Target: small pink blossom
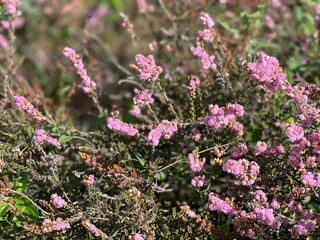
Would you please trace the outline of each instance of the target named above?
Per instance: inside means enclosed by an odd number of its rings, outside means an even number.
[[[194,187],[199,187],[199,188],[204,186],[208,183],[207,182],[204,175],[200,176],[197,176],[192,179],[191,184]]]
[[[267,144],[263,141],[258,141],[256,144],[256,146],[253,153],[255,156],[260,155],[260,154],[265,152],[267,149]]]
[[[56,231],[64,230],[65,229],[70,228],[70,224],[62,219],[63,218],[58,218],[55,220],[46,219],[42,222],[41,227],[41,229],[43,233],[48,233]]]
[[[189,153],[188,155],[189,165],[190,169],[194,172],[200,172],[203,168],[204,164],[206,160],[206,158],[200,158],[200,156],[196,153]]]
[[[61,148],[61,144],[57,139],[53,138],[52,137],[47,135],[43,129],[37,129],[36,131],[35,129],[33,136],[33,140],[38,143],[41,144],[44,142],[46,142],[51,145],[58,148],[59,149]]]
[[[50,203],[56,208],[63,208],[67,206],[67,202],[61,197],[57,194],[55,193],[51,195],[51,198]]]
[[[200,19],[205,27],[209,28],[213,28],[215,24],[214,22],[208,13],[202,12],[200,14]]]
[[[136,104],[143,105],[150,104],[154,103],[154,98],[151,96],[154,94],[154,90],[152,89],[146,89],[142,91],[139,90],[135,88],[134,91],[135,95],[133,99],[133,100]]]
[[[213,70],[214,72],[216,69],[216,65],[214,62],[215,56],[211,55],[211,56],[203,49],[199,45],[196,47],[191,47],[191,50],[192,54],[200,59],[202,66],[202,68],[206,70],[209,69]]]
[[[82,80],[82,83],[81,83],[83,91],[84,92],[86,93],[93,92],[96,90],[96,83],[88,76],[87,71],[84,67],[82,60],[79,55],[77,55],[75,51],[72,49],[68,47],[65,47],[63,53],[64,55],[70,59],[73,63],[76,69]]]
[[[137,54],[135,57],[136,63],[137,64],[138,76],[141,80],[151,81],[152,82],[156,82],[160,73],[163,71],[161,67],[155,65],[155,60],[153,55],[145,56],[141,54]]]
[[[94,175],[90,174],[92,175],[90,175],[86,178],[83,180],[85,185],[88,186],[92,185],[93,184],[95,180]]]
[[[137,105],[133,106],[133,108],[128,112],[134,116],[138,116],[141,115],[141,109],[137,106],[135,106]]]
[[[138,135],[138,130],[136,129],[132,126],[126,123],[125,123],[119,119],[111,117],[108,117],[106,121],[106,124],[109,129],[124,135],[131,136],[135,136],[137,133]]]
[[[147,139],[149,144],[155,147],[156,146],[158,145],[162,136],[166,139],[170,139],[174,132],[175,132],[178,130],[177,126],[177,122],[176,120],[172,121],[171,122],[167,120],[163,120],[156,128],[151,130],[148,135],[148,137]]]
[[[17,106],[22,110],[26,111],[29,114],[34,118],[39,121],[41,121],[45,120],[45,116],[44,118],[39,111],[24,97],[22,96],[14,96],[14,101],[16,105]]]
[[[295,142],[301,140],[304,136],[304,131],[302,127],[295,124],[295,123],[291,123],[287,128],[285,133],[288,138],[289,138],[291,142]]]

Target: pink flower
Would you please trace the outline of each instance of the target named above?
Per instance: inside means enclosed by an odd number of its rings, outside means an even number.
[[[137,106],[133,106],[133,108],[128,112],[134,116],[138,116],[141,115],[141,109]]]
[[[210,57],[209,55],[206,51],[201,48],[201,46],[197,46],[196,48],[192,47],[191,46],[191,50],[192,54],[200,59],[202,66],[202,68],[206,70],[208,69],[212,69],[214,72],[216,69],[216,64],[213,63],[215,58],[215,56],[211,55]]]
[[[215,193],[211,192],[210,192],[208,196],[209,198],[209,203],[208,207],[210,211],[217,211],[230,215],[237,215],[237,211],[227,202],[219,198]]]
[[[151,96],[154,94],[154,90],[152,89],[146,89],[142,91],[137,90],[139,89],[134,89],[135,97],[134,96],[133,101],[137,104],[141,105],[152,104],[154,102],[154,98]]]
[[[82,60],[79,55],[77,55],[75,51],[72,49],[68,47],[65,47],[63,53],[64,55],[70,59],[73,63],[76,69],[82,80],[81,86],[82,85],[83,92],[87,93],[92,92],[94,92],[96,88],[96,83],[87,75],[87,71],[84,67]]]
[[[14,96],[14,101],[16,105],[17,106],[22,110],[26,111],[29,114],[34,118],[39,121],[41,121],[45,120],[45,116],[44,118],[39,111],[24,97],[22,96]]]
[[[202,21],[203,25],[207,27],[208,28],[213,28],[215,24],[211,17],[210,17],[208,13],[202,12],[200,14],[200,20]]]
[[[188,155],[189,165],[190,169],[194,172],[200,172],[203,168],[204,164],[206,160],[206,158],[201,158],[200,160],[200,156],[198,154],[194,153],[189,153]]]
[[[189,80],[189,84],[188,89],[187,87],[189,93],[193,93],[200,84],[200,81],[198,77],[194,75],[190,75],[188,78]]]
[[[160,124],[154,129],[149,132],[147,140],[148,140],[148,143],[154,147],[158,145],[162,136],[166,139],[170,139],[174,132],[175,132],[178,130],[177,126],[177,122],[176,120],[169,122],[171,121],[166,120],[162,120]]]
[[[258,141],[256,144],[256,146],[254,152],[253,152],[255,156],[259,155],[267,150],[267,145],[266,143],[262,141]]]
[[[291,142],[295,142],[301,140],[304,136],[304,131],[302,127],[295,124],[296,123],[291,123],[287,128],[285,133],[288,138],[289,138]]]
[[[153,82],[157,81],[159,74],[163,71],[161,67],[160,66],[156,66],[155,63],[154,57],[153,55],[149,55],[148,58],[141,54],[137,54],[135,57],[136,62],[138,69],[137,67],[138,72],[138,76],[141,80],[145,80]]]
[[[246,145],[241,143],[241,145],[240,143],[234,151],[233,151],[231,155],[233,156],[231,157],[238,158],[242,156],[247,154],[249,150],[248,149]]]
[[[199,188],[204,186],[208,183],[207,182],[204,175],[200,176],[197,176],[192,179],[191,184],[194,187],[199,187]]]
[[[275,27],[275,23],[273,19],[273,18],[268,15],[265,15],[265,19],[266,25],[269,27],[267,28],[273,29]]]
[[[137,133],[138,135],[138,130],[136,129],[132,126],[126,123],[125,123],[119,119],[111,117],[110,117],[106,119],[106,124],[109,129],[124,135],[131,136],[135,136]]]
[[[209,105],[209,110],[210,114],[211,115],[204,118],[204,124],[211,127],[213,129],[217,131],[218,130],[224,128],[228,128],[235,132],[236,134],[241,135],[242,135],[243,131],[243,125],[240,123],[236,121],[236,117],[241,117],[244,113],[243,107],[239,104],[228,104],[227,107],[222,107],[220,108],[217,104],[215,105]]]
[[[50,201],[52,205],[56,208],[63,208],[67,206],[67,202],[65,202],[65,200],[57,194],[56,193],[51,195],[51,199]]]
[[[92,175],[90,175],[86,178],[84,180],[84,184],[87,186],[89,186],[93,184],[94,182],[94,175],[90,174]]]
[[[261,221],[264,224],[270,226],[274,228],[278,228],[281,225],[280,222],[277,221],[273,213],[273,209],[269,208],[255,208],[253,212],[256,216],[257,220]]]
[[[270,91],[273,92],[278,89],[283,90],[286,88],[286,76],[283,72],[282,68],[279,65],[279,64],[278,60],[274,57],[269,56],[266,54],[262,52],[261,54],[260,52],[260,59],[256,62],[247,64],[250,71],[250,75],[251,79],[257,82],[258,86],[259,87]]]
[[[82,224],[86,229],[97,237],[106,237],[104,233],[98,228],[88,220],[84,220],[83,222],[82,220]]]
[[[223,164],[222,169],[228,173],[230,173],[234,175],[240,180],[243,185],[248,186],[252,186],[252,185],[255,181],[260,171],[260,167],[257,163],[253,161],[249,162],[249,161],[245,159],[241,159],[237,160],[229,159]]]
[[[61,148],[61,144],[57,139],[53,138],[52,137],[47,135],[43,129],[36,129],[33,135],[33,140],[38,143],[41,144],[44,142],[46,142],[53,146],[58,148],[59,149]]]
[[[144,240],[144,239],[141,234],[137,233],[133,236],[133,240]]]
[[[4,6],[7,12],[11,15],[13,15],[17,13],[17,7],[19,7],[20,3],[20,1],[18,0],[7,0],[4,2]]]
[[[48,233],[56,231],[64,230],[65,229],[70,228],[70,224],[62,219],[63,218],[56,218],[58,219],[51,221],[53,220],[47,219],[46,219],[42,222],[41,229],[43,233]]]

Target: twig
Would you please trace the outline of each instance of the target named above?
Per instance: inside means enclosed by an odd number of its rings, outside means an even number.
[[[174,166],[174,165],[179,163],[183,161],[184,161],[184,159],[180,159],[180,160],[170,164],[165,167],[162,168],[156,171],[156,173],[160,172],[166,169],[172,167],[170,166]]]
[[[159,122],[159,121],[155,113],[152,109],[150,105],[151,104],[147,104],[147,106],[149,110],[155,119],[158,124]]]
[[[212,147],[201,151],[197,153],[199,154],[209,151],[217,147],[222,147],[227,146],[236,142],[235,141],[225,144],[217,146]]]
[[[175,116],[179,123],[179,120],[180,122],[178,115],[174,109],[169,98],[168,97],[160,82],[161,81],[157,81],[157,86],[164,97],[166,101],[167,105],[168,103],[169,108],[171,111]]]
[[[42,212],[47,215],[49,215],[51,214],[47,212],[40,207],[31,199],[26,195],[24,194],[11,189],[9,189],[7,190],[13,193],[17,194],[25,198],[31,202],[36,208]]]

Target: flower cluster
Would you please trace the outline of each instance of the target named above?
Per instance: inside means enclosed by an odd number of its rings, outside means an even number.
[[[64,55],[70,59],[73,63],[75,68],[76,68],[77,72],[80,76],[82,80],[81,86],[82,85],[83,92],[87,93],[91,92],[91,93],[95,91],[96,87],[96,83],[88,76],[87,71],[84,67],[84,65],[81,58],[80,57],[74,50],[68,47],[65,47],[63,53]]]
[[[142,91],[139,90],[135,88],[134,91],[135,95],[133,99],[134,103],[140,105],[152,104],[154,102],[154,98],[151,96],[154,94],[154,90],[152,89],[146,89]]]
[[[210,192],[208,196],[208,200],[209,202],[208,207],[210,211],[218,211],[232,216],[237,215],[237,212],[233,206],[231,205],[232,203],[231,201],[227,199],[225,200],[220,199],[218,195],[212,192]]]
[[[23,96],[14,96],[14,101],[16,105],[17,106],[22,110],[26,111],[29,114],[38,121],[42,121],[46,119],[45,118],[30,102]]]
[[[202,66],[203,69],[208,70],[206,69],[211,69],[214,71],[215,71],[217,67],[214,63],[215,56],[211,55],[211,56],[200,46],[199,45],[196,47],[191,47],[191,50],[192,54],[200,59]]]
[[[194,172],[200,172],[203,168],[204,164],[206,160],[206,158],[200,158],[199,154],[195,151],[193,152],[188,154],[189,165],[190,169]]]
[[[231,154],[233,158],[238,158],[247,154],[249,150],[248,151],[248,147],[244,144],[242,143],[240,144],[236,147],[236,148]]]
[[[304,131],[302,127],[295,124],[295,123],[291,123],[287,128],[285,133],[288,138],[289,138],[291,142],[296,142],[300,140],[304,137]]]
[[[249,161],[245,159],[241,159],[237,160],[229,159],[223,165],[223,170],[236,176],[237,178],[241,180],[242,184],[246,186],[251,186],[255,181],[260,171],[260,167],[257,163],[253,161],[249,162]]]
[[[99,228],[98,228],[88,220],[85,220],[81,222],[82,224],[86,229],[97,237],[101,237],[106,238],[105,232],[104,234]]]
[[[138,135],[138,130],[136,129],[132,126],[126,123],[125,123],[119,119],[111,117],[108,117],[106,121],[106,124],[109,129],[124,135],[131,136],[135,136],[137,133]]]
[[[67,206],[67,202],[61,197],[57,194],[55,193],[51,195],[51,198],[50,203],[56,208],[63,208]]]
[[[200,84],[200,80],[197,76],[193,75],[191,75],[188,77],[189,81],[189,86],[187,87],[188,93],[193,94],[194,94],[194,93],[196,89]]]
[[[46,219],[42,222],[41,229],[43,233],[48,233],[56,231],[58,231],[70,228],[70,224],[62,219],[63,218],[58,218],[55,220]]]
[[[291,97],[295,103],[299,113],[298,118],[299,116],[300,121],[310,126],[315,122],[320,122],[320,108],[315,106],[311,105],[311,96],[313,95],[317,96],[320,92],[320,87],[316,85],[312,84],[307,85],[303,83],[300,83],[296,85],[292,87],[293,86],[288,86],[286,90],[286,92],[287,96]]]
[[[20,1],[18,0],[1,0],[2,3],[4,3],[4,6],[7,12],[11,15],[16,15],[14,14],[18,13],[18,10],[17,9],[20,5]]]
[[[61,144],[57,139],[53,138],[52,137],[47,135],[43,129],[37,129],[36,131],[35,129],[33,136],[33,140],[38,143],[41,144],[44,142],[46,142],[51,145],[58,148],[58,149],[61,148]]]
[[[200,14],[200,20],[202,21],[203,25],[207,27],[208,28],[213,28],[215,24],[211,17],[210,17],[208,13],[202,12]]]
[[[267,145],[266,143],[262,141],[258,141],[256,144],[256,146],[253,152],[253,153],[255,156],[260,155],[260,154],[265,152],[267,149]]]
[[[133,108],[128,112],[134,116],[138,116],[141,115],[141,110],[138,106],[134,105]]]
[[[301,181],[304,185],[314,187],[320,187],[320,173],[318,173],[316,177],[315,177],[314,173],[307,171],[309,172],[307,172],[301,176]]]
[[[156,82],[160,73],[162,73],[163,70],[162,69],[160,66],[156,66],[154,56],[152,55],[150,55],[147,57],[141,54],[137,54],[135,57],[136,62],[137,66],[138,76],[141,80],[145,80],[153,82]]]
[[[280,227],[281,223],[276,219],[274,215],[273,210],[272,208],[255,208],[253,211],[257,220],[262,222],[264,224],[269,226],[273,228],[277,228]]]
[[[192,179],[191,184],[194,187],[198,187],[200,188],[206,185],[207,185],[207,180],[206,180],[204,175],[200,176],[197,176]],[[204,163],[203,161],[202,166]]]
[[[212,42],[214,39],[213,31],[212,29],[214,26],[215,25],[213,20],[212,19],[209,15],[208,13],[202,12],[200,14],[200,19],[202,22],[205,28],[204,30],[200,31],[198,31],[198,43],[200,39],[202,39],[206,42]]]
[[[177,126],[177,122],[176,120],[172,121],[171,122],[167,120],[163,120],[160,124],[157,125],[157,127],[149,132],[148,137],[147,139],[149,144],[155,147],[156,146],[158,145],[162,136],[166,139],[170,139],[173,133],[177,131],[178,130]]]
[[[94,182],[94,175],[90,174],[92,175],[90,175],[86,178],[83,180],[85,185],[88,186],[92,185]]]
[[[270,91],[273,92],[278,89],[282,90],[286,89],[287,82],[286,81],[286,76],[283,72],[282,68],[279,65],[279,64],[278,60],[274,57],[269,56],[266,54],[262,52],[258,61],[256,62],[250,63],[249,62],[248,67],[250,71],[250,75],[251,79],[257,81],[257,83],[259,87]]]
[[[129,240],[144,240],[143,236],[139,233],[135,233],[137,234],[133,234],[135,235],[131,237],[129,237]]]
[[[217,105],[209,105],[209,110],[210,114],[211,115],[204,118],[204,124],[208,126],[209,126],[215,130],[218,130],[224,128],[229,128],[233,131],[239,135],[242,135],[243,131],[243,125],[240,123],[236,121],[236,117],[238,117],[243,116],[244,112],[244,111],[243,107],[239,104],[230,104],[230,103],[225,107],[220,107],[216,104]]]

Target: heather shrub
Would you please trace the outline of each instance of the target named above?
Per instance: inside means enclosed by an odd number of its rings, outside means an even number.
[[[149,0],[45,1],[1,0],[1,12],[0,55],[1,59],[0,130],[0,239],[7,239],[292,239],[319,239],[320,135],[320,91],[318,67],[320,5],[315,1],[256,1],[212,0],[181,1]]]

